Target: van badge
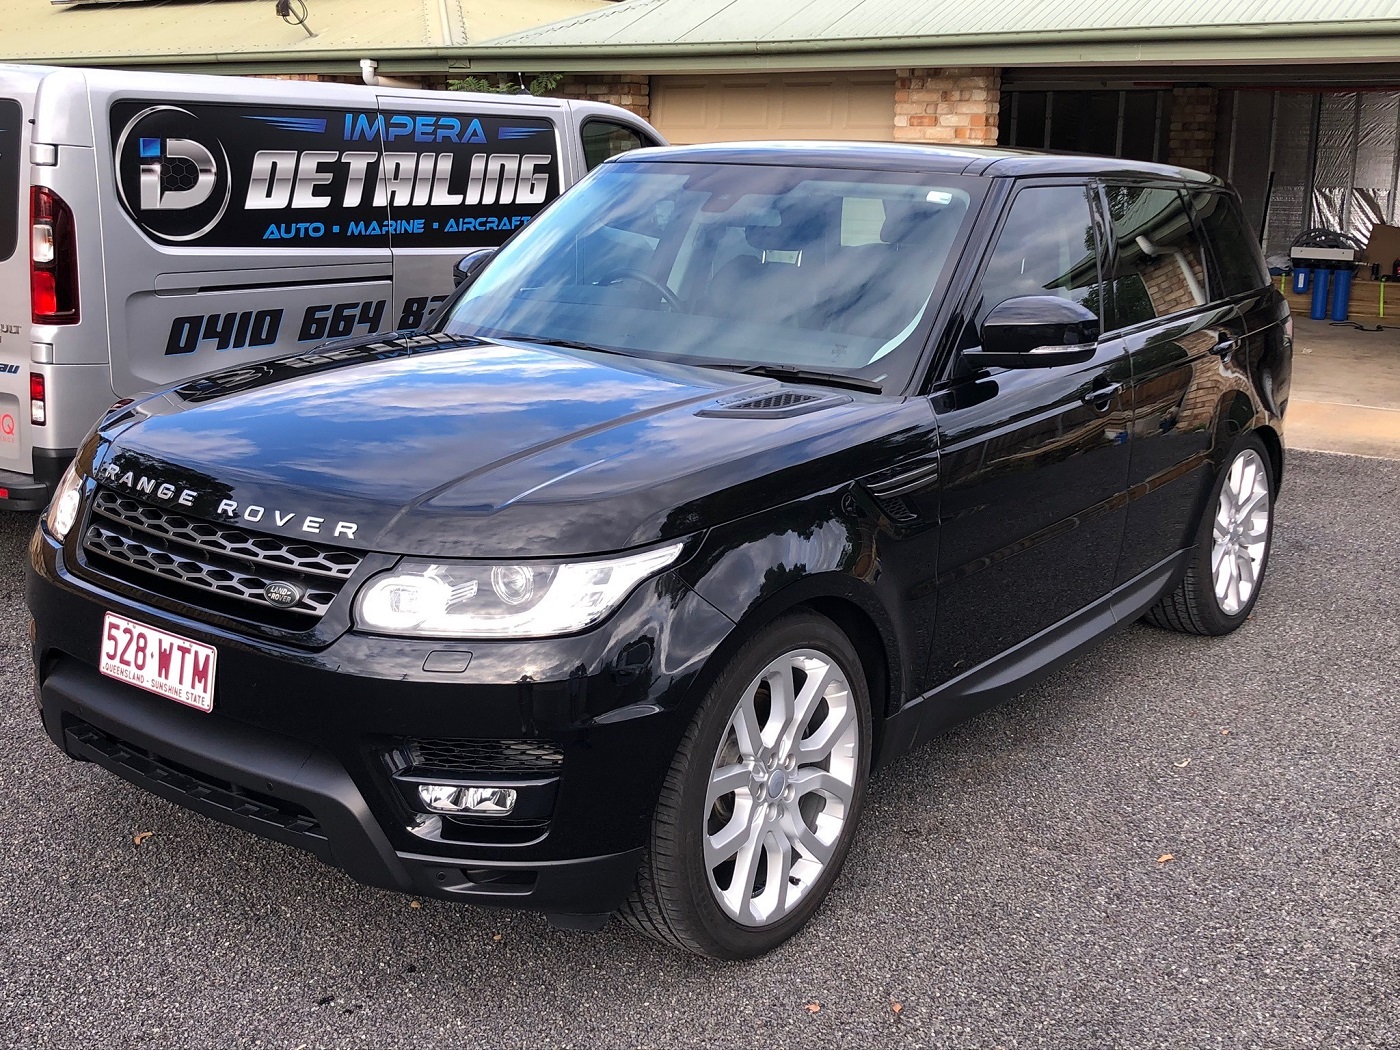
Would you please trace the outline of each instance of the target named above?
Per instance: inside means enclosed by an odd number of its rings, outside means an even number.
[[[279,608],[289,608],[297,604],[304,597],[305,591],[298,585],[282,581],[273,581],[264,588],[263,597],[270,604]]]

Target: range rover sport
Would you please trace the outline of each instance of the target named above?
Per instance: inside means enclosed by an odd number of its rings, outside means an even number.
[[[1251,614],[1267,565],[1290,373],[1291,323],[1230,189],[1201,173],[1119,160],[911,146],[791,143],[641,150],[608,161],[500,248],[431,327],[227,370],[112,409],[85,441],[34,536],[27,584],[43,723],[58,747],[201,813],[309,851],[365,883],[465,902],[540,909],[561,925],[597,929],[612,912],[667,943],[716,958],[754,957],[806,923],[831,887],[851,843],[871,769],[1027,685],[1138,618],[1201,635],[1230,633]]]

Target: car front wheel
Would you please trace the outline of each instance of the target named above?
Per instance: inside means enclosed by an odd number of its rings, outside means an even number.
[[[844,634],[827,619],[805,611],[776,620],[744,645],[710,689],[679,749],[658,801],[649,848],[623,917],[646,934],[698,954],[723,959],[750,958],[771,950],[798,930],[816,910],[833,883],[848,852],[863,799],[870,758],[871,721],[868,691],[857,654]]]

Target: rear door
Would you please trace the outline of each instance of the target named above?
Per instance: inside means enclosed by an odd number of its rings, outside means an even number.
[[[393,257],[394,294],[392,327],[418,328],[452,290],[452,263],[470,249],[498,246],[578,177],[572,152],[561,147],[568,130],[562,105],[523,98],[495,103],[475,95],[429,97],[408,94],[379,96],[390,245]]]
[[[28,132],[27,111],[32,103],[32,76],[0,70],[0,470],[29,474],[32,467],[29,444],[25,439],[28,417],[29,326],[30,318],[27,230],[28,224],[27,164]]]
[[[394,327],[388,210],[377,187],[381,144],[356,133],[379,120],[372,90],[361,87],[204,77],[146,78],[116,73],[87,73],[95,128],[112,388],[123,397],[198,374],[309,347],[330,337],[386,331]]]
[[[1113,232],[1109,328],[1127,351],[1131,365],[1132,453],[1125,543],[1115,576],[1123,583],[1176,552],[1192,545],[1205,494],[1213,479],[1212,453],[1217,406],[1235,381],[1227,360],[1241,333],[1237,306],[1212,294],[1206,258],[1183,193],[1174,185],[1107,183],[1104,190]]]

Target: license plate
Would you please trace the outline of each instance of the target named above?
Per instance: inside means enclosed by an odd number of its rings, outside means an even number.
[[[101,656],[99,669],[102,674],[208,713],[212,708],[217,653],[215,648],[108,612],[104,618]]]

